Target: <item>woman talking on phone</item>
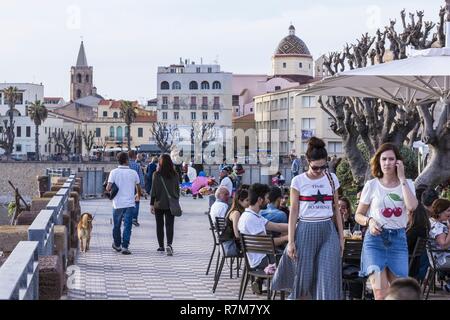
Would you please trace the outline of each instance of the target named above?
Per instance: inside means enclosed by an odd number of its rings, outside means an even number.
[[[418,204],[415,194],[415,189],[411,180],[406,179],[404,166],[401,156],[397,147],[390,143],[385,143],[379,147],[371,161],[371,172],[374,178],[365,184],[356,213],[356,220],[360,225],[368,227],[364,240],[361,261],[360,276],[369,276],[376,300],[384,300],[390,284],[397,278],[408,276],[408,250],[405,230],[408,219],[408,213],[414,211]]]

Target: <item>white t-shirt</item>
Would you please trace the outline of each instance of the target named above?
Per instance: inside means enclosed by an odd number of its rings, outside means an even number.
[[[216,221],[216,217],[225,217],[226,214],[228,209],[228,205],[226,203],[219,201],[216,200],[213,204],[210,209],[210,215],[213,222],[214,224]]]
[[[313,221],[329,219],[333,216],[332,204],[333,202],[333,194],[330,182],[326,175],[318,179],[309,179],[305,171],[305,173],[295,176],[291,183],[291,187],[298,191],[300,195],[299,202],[299,218],[303,221]],[[337,176],[333,173],[331,173],[335,186],[336,191],[340,185]]]
[[[196,170],[193,167],[189,166],[188,169],[187,174],[190,182],[192,183],[195,179],[197,176]]]
[[[131,169],[127,166],[120,166],[117,168],[112,170],[108,178],[108,183],[115,183],[119,190],[117,194],[113,200],[113,208],[116,209],[124,208],[135,207],[135,195],[136,185],[140,183],[139,176],[135,170]]]
[[[260,213],[257,213],[248,208],[241,214],[238,224],[238,229],[240,233],[250,235],[266,235],[266,225],[268,220],[261,216]],[[253,268],[259,265],[266,255],[257,253],[247,253],[250,265]]]
[[[220,186],[223,186],[227,188],[231,197],[233,189],[233,184],[231,180],[231,178],[229,178],[228,176],[223,179],[222,180],[220,184]]]
[[[429,234],[430,238],[434,239],[432,243],[433,249],[438,249],[442,250],[443,248],[440,247],[437,242],[436,239],[439,235],[444,234],[448,234],[449,230],[448,226],[441,222],[433,218],[430,218],[430,222],[431,228]],[[443,265],[447,263],[447,259],[450,259],[450,253],[448,252],[434,252],[433,254],[437,263],[440,265]]]
[[[361,194],[360,202],[367,205],[370,205],[368,217],[374,218],[383,228],[390,229],[395,229],[406,228],[409,214],[404,204],[403,197],[402,186],[400,183],[397,187],[391,188],[384,187],[380,182],[378,177],[367,182],[364,187]],[[414,195],[415,195],[415,188],[412,180],[407,179],[407,184]]]

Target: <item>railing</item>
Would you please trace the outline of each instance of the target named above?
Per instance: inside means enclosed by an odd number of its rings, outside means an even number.
[[[75,180],[75,175],[71,175],[64,185],[50,201],[47,206],[46,210],[41,210],[38,215],[28,229],[28,241],[21,241],[15,248],[4,264],[0,268],[0,300],[39,300],[39,272],[38,268],[39,256],[53,255],[54,231],[54,226],[63,223],[63,213],[67,208],[69,196]]]

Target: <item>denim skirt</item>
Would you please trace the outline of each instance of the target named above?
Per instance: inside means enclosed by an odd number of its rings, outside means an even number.
[[[406,237],[406,233],[404,227],[399,229],[383,229],[380,235],[374,236],[368,231],[366,232],[364,240],[361,261],[361,266],[360,277],[369,276],[373,273],[378,272],[382,272],[386,267],[397,277],[408,277],[408,250]]]

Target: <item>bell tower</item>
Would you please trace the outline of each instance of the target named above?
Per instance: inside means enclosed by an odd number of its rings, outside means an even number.
[[[93,94],[93,67],[88,65],[85,52],[84,44],[82,40],[80,47],[77,60],[76,65],[71,67],[71,75],[70,96],[70,100],[73,101]]]

